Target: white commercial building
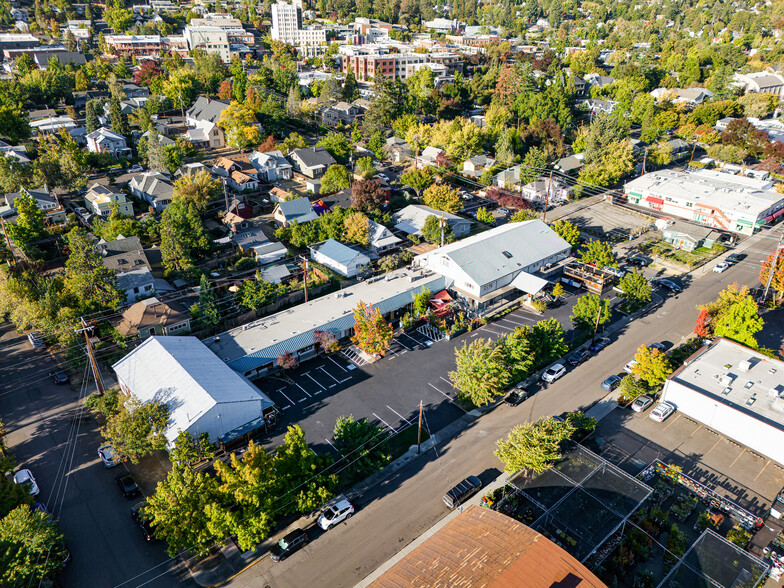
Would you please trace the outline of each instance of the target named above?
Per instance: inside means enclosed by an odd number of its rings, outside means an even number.
[[[122,391],[135,397],[142,402],[159,401],[169,406],[170,416],[165,435],[170,448],[180,431],[187,431],[195,438],[206,432],[213,442],[226,433],[262,417],[273,409],[274,403],[245,378],[235,372],[216,356],[198,338],[185,336],[153,336],[112,366]]]
[[[272,16],[271,38],[290,45],[297,46],[300,52],[308,55],[313,52],[307,49],[326,45],[326,31],[318,27],[302,27],[302,5],[301,0],[294,0],[293,4],[278,2],[271,6]]]
[[[661,398],[674,404],[680,412],[716,431],[779,463],[784,465],[784,362],[769,357],[729,340],[719,338],[698,351],[667,379]]]
[[[185,27],[184,34],[189,50],[201,49],[209,53],[216,53],[220,55],[221,59],[224,63],[230,63],[231,59],[230,48],[226,30],[216,26],[193,26],[189,25]]]
[[[573,247],[540,220],[532,220],[523,222],[507,224],[416,256],[413,261],[413,267],[430,270],[446,277],[449,291],[474,311],[481,314],[496,305],[520,297],[520,291],[534,296],[547,284],[547,280],[534,274],[545,265],[555,263],[568,257]]]
[[[708,170],[701,170],[694,172],[683,172],[671,170],[661,170],[641,176],[625,184],[624,190],[630,203],[717,229],[738,233],[749,234],[784,214],[784,196],[773,189],[774,182]]]

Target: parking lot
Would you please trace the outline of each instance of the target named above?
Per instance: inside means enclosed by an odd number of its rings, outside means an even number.
[[[784,470],[781,466],[678,412],[660,424],[648,418],[651,409],[639,414],[624,408],[618,408],[600,422],[594,436],[602,456],[634,476],[656,459],[683,468],[683,473],[709,487],[758,516],[765,516],[776,495],[784,486]]]
[[[604,235],[610,238],[625,239],[631,234],[637,234],[653,224],[652,218],[604,201],[600,201],[564,216],[563,218],[570,221],[583,231],[587,232],[593,235]]]

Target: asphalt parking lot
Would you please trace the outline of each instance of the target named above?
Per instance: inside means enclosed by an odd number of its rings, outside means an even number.
[[[589,206],[573,212],[564,217],[582,230],[594,234],[603,234],[611,238],[627,238],[631,234],[640,232],[654,223],[652,218],[619,206],[613,205],[604,201],[599,201]]]
[[[760,516],[765,516],[776,495],[784,486],[784,470],[781,466],[678,412],[660,424],[649,418],[650,408],[643,413],[635,413],[628,409],[618,407],[600,422],[593,436],[603,457],[634,476],[656,459],[683,468],[683,473],[707,486],[751,512]]]

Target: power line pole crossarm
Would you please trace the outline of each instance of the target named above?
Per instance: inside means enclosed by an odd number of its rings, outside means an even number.
[[[88,333],[93,330],[93,326],[88,326],[84,318],[81,316],[81,320],[83,327],[80,329],[76,329],[74,333],[84,333],[86,342],[87,351],[94,377],[95,378],[97,391],[99,395],[104,395],[104,388],[102,380],[95,356],[93,352],[92,345],[90,341]]]

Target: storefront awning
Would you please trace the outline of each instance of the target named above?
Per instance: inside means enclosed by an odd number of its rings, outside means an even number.
[[[544,288],[548,283],[548,281],[526,272],[520,272],[510,284],[517,289],[532,295],[536,294]]]
[[[766,217],[765,216],[765,221],[768,222],[777,218],[783,214],[784,214],[784,208],[781,209]]]
[[[663,205],[664,201],[662,198],[660,198],[652,196],[646,196],[646,201],[651,203],[654,204]]]

